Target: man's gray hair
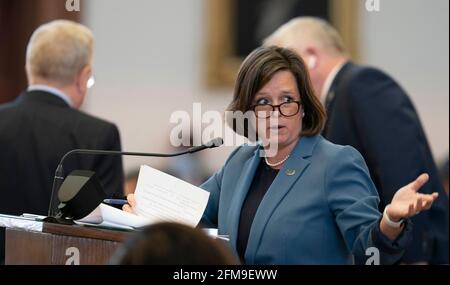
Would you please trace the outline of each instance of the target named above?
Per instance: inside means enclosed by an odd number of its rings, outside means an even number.
[[[298,46],[314,45],[329,53],[340,55],[347,55],[348,53],[338,32],[326,21],[322,19],[314,17],[297,17],[284,24],[264,40],[264,45],[268,46],[271,45],[284,45],[284,47],[299,48]]]
[[[26,68],[29,79],[38,78],[56,82],[65,85],[70,84],[75,78],[82,68],[91,62],[93,50],[93,36],[91,31],[86,27],[80,24],[66,20],[55,20],[40,26],[35,30],[31,37],[27,47],[26,56]]]

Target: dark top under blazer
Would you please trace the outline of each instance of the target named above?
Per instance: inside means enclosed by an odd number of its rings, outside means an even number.
[[[384,209],[385,205],[391,201],[394,194],[398,189],[412,181],[420,174],[425,172],[430,175],[430,180],[421,188],[420,192],[425,193],[439,192],[439,197],[434,203],[430,210],[412,218],[414,224],[413,241],[406,250],[403,261],[407,262],[422,261],[428,261],[434,263],[448,263],[449,214],[448,199],[445,193],[424,132],[417,113],[411,101],[405,92],[391,77],[379,70],[356,65],[349,62],[343,66],[336,76],[332,83],[327,101],[327,110],[328,118],[323,135],[327,140],[340,145],[351,145],[361,153],[367,164],[373,181],[379,192],[381,202],[380,210]]]
[[[379,223],[381,215],[378,209],[379,198],[364,161],[360,154],[353,147],[334,145],[320,136],[301,138],[264,196],[257,210],[251,226],[245,256],[245,263],[250,264],[349,264],[353,263],[364,264],[368,258],[366,252],[371,247],[377,247],[380,251],[380,262],[384,264],[396,262],[401,256],[402,250],[409,239],[411,226],[407,225],[404,231],[394,243],[379,232]],[[260,162],[260,146],[249,146],[245,145],[238,148],[230,155],[222,169],[200,187],[210,192],[209,201],[202,220],[203,224],[219,228],[219,234],[230,235],[230,245],[236,249],[241,209]]]
[[[121,150],[119,132],[115,125],[89,115],[69,107],[64,100],[52,94],[42,91],[30,91],[22,94],[14,101],[0,106],[0,213],[17,215],[25,212],[36,214],[47,215],[54,174],[56,168],[63,155],[68,151],[78,148],[114,150]],[[91,170],[96,172],[106,191],[110,195],[114,193],[122,194],[124,180],[121,156],[111,156],[74,155],[67,159],[64,165],[65,175],[76,169]]]

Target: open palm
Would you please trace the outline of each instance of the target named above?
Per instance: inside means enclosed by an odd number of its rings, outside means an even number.
[[[418,190],[429,180],[428,174],[422,174],[414,181],[403,187],[396,192],[389,206],[388,211],[388,215],[392,220],[397,221],[403,218],[411,217],[425,210],[429,209],[434,201],[438,196],[437,192],[430,194],[426,194],[418,193]]]

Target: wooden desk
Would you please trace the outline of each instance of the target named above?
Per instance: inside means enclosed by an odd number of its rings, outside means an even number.
[[[81,226],[77,225],[64,225],[48,223],[43,224],[42,232],[30,231],[18,228],[7,228],[5,235],[5,264],[24,264],[57,265],[72,264],[76,265],[101,264],[107,264],[110,258],[119,245],[131,234],[131,232],[119,231]]]

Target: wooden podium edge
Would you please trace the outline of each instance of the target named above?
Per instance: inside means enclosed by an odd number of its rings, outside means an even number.
[[[98,228],[80,225],[65,225],[61,224],[44,222],[42,230],[43,233],[48,233],[60,235],[95,239],[113,241],[122,242],[126,240],[134,231],[126,231]]]

